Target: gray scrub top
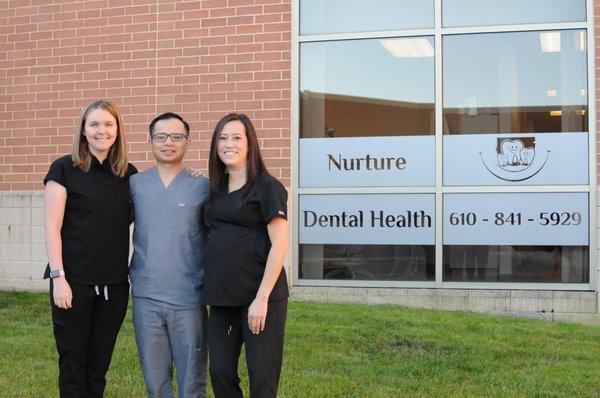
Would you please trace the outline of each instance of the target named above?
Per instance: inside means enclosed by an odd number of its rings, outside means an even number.
[[[135,215],[133,239],[134,250],[129,271],[133,296],[152,299],[169,307],[187,309],[200,307],[204,272],[201,264],[204,247],[202,216],[202,206],[208,195],[209,183],[205,178],[193,177],[187,169],[182,170],[166,189],[155,167],[130,177],[130,191]]]

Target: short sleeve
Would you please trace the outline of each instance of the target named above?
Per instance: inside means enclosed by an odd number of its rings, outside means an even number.
[[[67,187],[65,165],[66,165],[65,156],[56,160],[51,164],[50,168],[43,181],[44,185],[46,185],[47,181],[51,180],[56,182],[66,188]]]
[[[258,195],[260,202],[260,210],[263,221],[267,224],[275,217],[282,217],[287,220],[287,191],[280,182],[269,175],[269,178],[265,180],[259,189]]]
[[[129,177],[133,175],[138,173],[138,171],[136,167],[133,164],[129,163],[128,162],[128,167],[127,169],[126,176]]]

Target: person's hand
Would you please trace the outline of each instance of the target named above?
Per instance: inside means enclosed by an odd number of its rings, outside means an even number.
[[[53,298],[54,304],[60,308],[65,309],[70,309],[72,306],[72,291],[67,281],[64,276],[61,276],[53,279]]]
[[[268,298],[260,297],[256,297],[253,301],[249,307],[248,312],[248,324],[249,328],[254,334],[258,334],[264,330],[266,321],[266,317],[268,305]]]
[[[188,167],[188,171],[190,172],[193,177],[204,177],[204,175],[202,171],[201,170]]]

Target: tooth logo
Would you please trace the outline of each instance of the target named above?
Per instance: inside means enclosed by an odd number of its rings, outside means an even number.
[[[536,159],[536,146],[535,137],[499,137],[496,144],[494,161],[490,161],[491,156],[484,156],[483,152],[479,152],[480,159],[485,169],[493,175],[498,178],[505,181],[518,182],[528,180],[540,172],[547,162],[549,158],[551,150],[546,150],[546,154],[545,158]]]

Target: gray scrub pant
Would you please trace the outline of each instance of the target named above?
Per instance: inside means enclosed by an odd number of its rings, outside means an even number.
[[[176,371],[179,398],[198,397],[206,397],[207,349],[207,311],[204,305],[196,309],[174,309],[166,307],[152,299],[133,297],[133,322],[141,366],[149,397],[168,398],[173,397],[173,391],[172,380],[174,363]]]

